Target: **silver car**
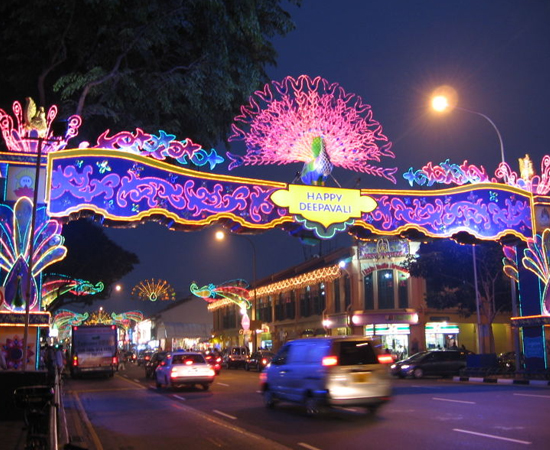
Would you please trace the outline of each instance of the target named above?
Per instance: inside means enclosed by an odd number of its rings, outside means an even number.
[[[279,401],[288,401],[305,405],[307,415],[317,414],[323,407],[366,407],[372,414],[382,405],[390,400],[392,392],[391,379],[387,362],[392,360],[385,355],[379,355],[378,350],[370,339],[362,336],[337,336],[301,339],[292,341],[285,344],[260,376],[261,387],[266,407],[271,408]]]
[[[162,361],[155,370],[156,384],[157,389],[163,386],[170,387],[185,385],[188,386],[200,385],[204,390],[208,390],[214,380],[216,373],[207,362],[201,353],[191,352],[179,352],[169,353]]]

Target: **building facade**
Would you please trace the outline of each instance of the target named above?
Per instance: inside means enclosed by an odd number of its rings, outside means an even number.
[[[408,256],[417,252],[420,244],[401,239],[380,238],[372,241],[359,241],[354,245],[308,261],[260,280],[253,297],[250,331],[240,328],[241,312],[237,306],[228,305],[213,311],[213,335],[218,346],[247,345],[252,350],[259,348],[278,350],[286,341],[303,337],[321,335],[364,335],[374,337],[383,349],[399,358],[427,349],[464,348],[477,352],[477,337],[476,316],[463,317],[458,310],[440,310],[428,308],[425,301],[426,286],[423,279],[410,277],[404,263]],[[497,353],[513,350],[510,315],[498,315],[492,325]]]

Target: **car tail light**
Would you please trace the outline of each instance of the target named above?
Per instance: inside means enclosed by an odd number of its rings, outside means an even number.
[[[193,360],[189,360],[191,359],[185,361],[185,365],[190,366],[188,365],[193,365]]]
[[[74,355],[72,359],[72,366],[77,367],[78,367],[79,363],[78,360],[78,356],[76,355]]]
[[[262,360],[262,364],[265,365],[266,365],[268,361],[266,360],[268,359],[264,358]]]
[[[392,356],[388,354],[380,354],[382,355],[378,355],[378,362],[384,364],[393,363],[394,361]]]
[[[322,360],[322,365],[325,366],[333,366],[338,365],[338,358],[335,356],[324,356]]]
[[[223,358],[219,357],[217,359],[216,357],[216,362],[219,363],[221,363],[222,359]]]
[[[118,357],[116,356],[115,355],[112,359],[112,364],[114,365],[118,365]]]

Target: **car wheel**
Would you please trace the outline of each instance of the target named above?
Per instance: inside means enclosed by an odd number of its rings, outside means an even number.
[[[318,402],[313,396],[309,395],[307,395],[304,400],[304,404],[307,416],[312,417],[318,415],[320,412],[320,407]]]
[[[250,367],[248,363],[246,364],[245,365],[245,369],[246,371],[250,371]]]
[[[204,391],[208,391],[210,387],[210,384],[206,383],[202,385],[202,387]]]
[[[276,403],[276,400],[274,395],[269,389],[265,389],[263,393],[263,395],[264,405],[269,409],[273,409]]]
[[[413,370],[413,377],[417,379],[420,378],[422,378],[424,374],[422,369],[418,367]]]
[[[370,405],[372,406],[368,406],[367,409],[371,415],[376,415],[377,412],[380,406],[381,405]]]
[[[157,377],[156,382],[156,387],[157,389],[161,389],[162,385]]]

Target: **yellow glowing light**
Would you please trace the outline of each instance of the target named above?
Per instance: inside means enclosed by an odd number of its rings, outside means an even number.
[[[437,111],[443,111],[449,107],[449,103],[447,98],[443,96],[439,95],[441,96],[437,96],[432,99],[432,107]]]
[[[435,89],[431,96],[431,106],[433,110],[440,112],[449,112],[453,109],[457,107],[458,100],[458,96],[457,92],[453,87],[446,85],[439,87]]]

